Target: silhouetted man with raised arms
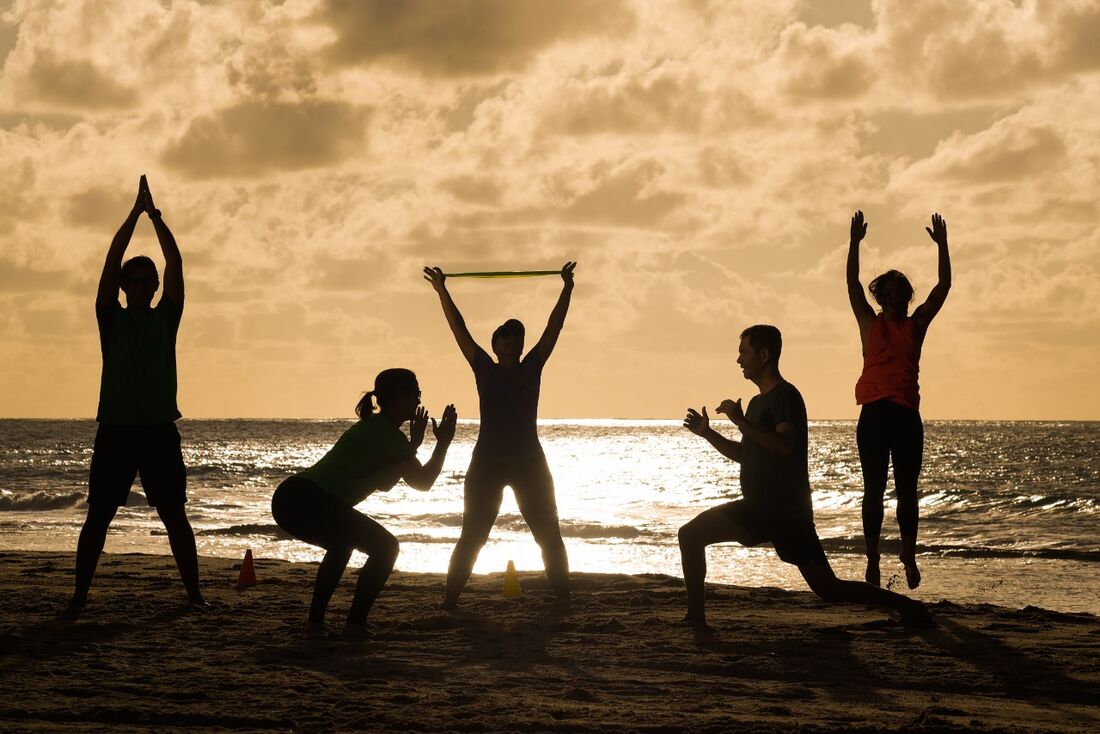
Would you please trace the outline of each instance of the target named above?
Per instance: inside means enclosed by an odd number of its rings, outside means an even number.
[[[89,480],[88,513],[79,538],[76,562],[75,593],[66,611],[73,616],[84,607],[109,526],[119,507],[125,504],[135,477],[139,475],[149,505],[155,507],[166,529],[170,545],[191,604],[203,605],[194,535],[186,515],[186,474],[175,420],[181,416],[176,403],[176,338],[184,303],[184,284],[181,253],[159,210],[155,208],[145,177],[141,177],[135,204],[116,234],[108,251],[95,302],[103,362],[96,434]],[[157,269],[150,257],[138,256],[122,262],[140,214],[146,213],[153,223],[165,261],[163,294],[155,308],[150,305],[159,285]],[[126,294],[126,306],[122,308],[117,297],[120,289]]]
[[[750,400],[747,411],[742,411],[741,400],[723,400],[715,412],[726,414],[743,435],[740,442],[727,439],[710,427],[707,411],[688,410],[683,426],[703,437],[723,455],[741,464],[741,499],[704,511],[680,529],[679,540],[689,604],[685,622],[705,626],[704,585],[706,570],[705,547],[716,543],[737,542],[749,547],[770,541],[782,561],[796,565],[811,589],[824,600],[886,606],[899,611],[905,625],[922,626],[933,624],[931,616],[922,603],[864,582],[840,580],[834,575],[815,530],[808,473],[808,424],[805,404],[799,391],[782,377],[778,369],[783,340],[777,327],[757,324],[742,332],[737,359],[745,377],[758,386],[759,393]]]
[[[567,554],[560,532],[553,480],[537,434],[537,412],[542,370],[560,335],[569,308],[575,263],[569,262],[561,268],[562,290],[539,342],[523,357],[524,327],[520,321],[510,318],[493,333],[491,347],[498,360],[494,361],[472,338],[445,285],[446,276],[439,267],[424,268],[425,277],[438,294],[445,316],[461,351],[474,372],[479,397],[480,413],[479,433],[465,479],[463,524],[460,537],[450,560],[443,608],[453,610],[500,510],[504,486],[511,486],[519,509],[542,552],[546,572],[558,597],[557,608],[565,610],[569,603],[569,571]]]

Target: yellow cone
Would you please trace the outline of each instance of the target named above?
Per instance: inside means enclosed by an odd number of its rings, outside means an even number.
[[[513,561],[509,560],[505,574],[502,592],[502,595],[507,598],[515,598],[520,597],[523,593]]]

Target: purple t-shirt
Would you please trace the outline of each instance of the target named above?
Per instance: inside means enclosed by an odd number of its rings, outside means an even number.
[[[537,430],[537,410],[544,359],[536,348],[531,350],[515,368],[504,367],[492,360],[483,350],[479,350],[472,364],[479,396],[480,420],[479,434],[474,451],[480,454],[501,461],[523,460],[541,451]]]

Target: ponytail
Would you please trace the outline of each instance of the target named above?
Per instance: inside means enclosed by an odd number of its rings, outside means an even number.
[[[364,419],[375,413],[374,403],[377,402],[379,410],[384,409],[391,399],[400,395],[418,391],[418,385],[416,377],[412,371],[401,368],[391,368],[381,372],[376,376],[373,390],[365,393],[357,405],[355,411],[359,418]]]
[[[355,411],[356,415],[362,419],[374,413],[373,399],[374,391],[370,391],[365,393],[356,406]]]

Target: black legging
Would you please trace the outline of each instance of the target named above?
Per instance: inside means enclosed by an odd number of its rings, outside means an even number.
[[[460,538],[453,551],[449,565],[445,604],[455,604],[471,573],[479,553],[487,539],[499,512],[505,486],[511,486],[520,512],[541,550],[546,572],[559,598],[565,601],[569,596],[569,571],[567,551],[561,536],[553,479],[542,450],[521,462],[505,462],[484,453],[475,446],[464,484],[464,512]]]
[[[857,428],[857,441],[864,482],[864,494],[862,508],[864,537],[878,539],[884,516],[883,503],[889,465],[892,457],[895,488],[897,497],[897,518],[902,536],[916,536],[918,524],[918,504],[917,485],[922,463],[924,431],[919,412],[890,400],[884,399],[863,405]]]
[[[318,569],[309,618],[312,623],[323,623],[325,611],[349,561],[353,550],[360,550],[368,555],[368,561],[360,572],[352,605],[348,615],[349,624],[363,625],[372,605],[389,577],[399,552],[398,540],[377,522],[344,503],[309,480],[299,476],[292,476],[279,485],[272,498],[272,515],[279,527],[302,541],[324,548],[327,552]]]

